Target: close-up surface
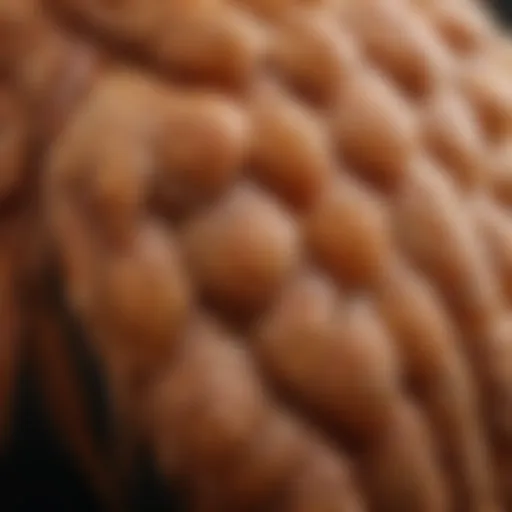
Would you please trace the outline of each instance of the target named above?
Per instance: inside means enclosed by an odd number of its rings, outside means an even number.
[[[1,478],[8,510],[173,510],[209,512],[512,512],[512,209],[512,43],[506,31],[506,8],[470,0],[0,0],[0,420]],[[74,480],[82,482],[73,497],[65,495]],[[60,477],[51,477],[52,466],[65,468]]]

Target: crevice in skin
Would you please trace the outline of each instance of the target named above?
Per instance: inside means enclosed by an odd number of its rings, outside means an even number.
[[[136,471],[133,480],[133,485],[128,502],[130,503],[129,512],[163,512],[167,511],[172,512],[189,512],[191,509],[183,490],[180,491],[178,485],[169,486],[169,482],[165,482],[155,465],[153,458],[151,454],[143,451],[139,456],[135,465]]]
[[[49,298],[52,309],[55,308],[57,316],[62,327],[67,351],[70,358],[70,364],[78,373],[79,380],[84,383],[84,389],[87,390],[86,405],[91,423],[91,429],[96,441],[103,451],[108,453],[115,440],[110,411],[106,380],[101,369],[101,362],[95,355],[91,353],[89,341],[83,327],[70,309],[67,303],[61,277],[58,273],[57,265],[53,264],[47,269],[44,288],[46,291],[45,296]]]

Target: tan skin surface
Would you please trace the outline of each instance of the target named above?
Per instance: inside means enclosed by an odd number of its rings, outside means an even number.
[[[55,253],[64,276],[69,308],[85,327],[93,349],[102,358],[113,401],[121,457],[139,444],[149,445],[165,479],[182,481],[196,511],[379,512],[505,512],[510,510],[511,438],[510,231],[507,148],[512,142],[510,68],[505,67],[502,48],[510,44],[470,0],[393,0],[268,2],[259,0],[129,1],[44,0],[31,12],[27,1],[11,3],[0,12],[0,23],[9,45],[0,62],[33,123],[33,141],[42,155],[29,183],[37,202],[42,245]],[[78,383],[61,395],[57,381],[73,383],[72,369],[58,350],[58,328],[43,313],[38,317],[46,332],[37,345],[41,366],[39,370],[55,417],[95,486],[105,492],[101,458],[87,436]],[[21,127],[11,122],[2,147],[8,155],[0,186],[13,189],[22,152],[15,143]],[[29,35],[25,40],[6,29],[17,24]],[[75,424],[61,422],[74,409]]]

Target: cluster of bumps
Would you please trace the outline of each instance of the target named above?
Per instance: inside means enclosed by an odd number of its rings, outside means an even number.
[[[149,448],[163,477],[187,490],[190,510],[201,512],[512,512],[512,215],[512,46],[476,1],[460,0],[0,0],[0,236],[1,397],[2,429],[7,433],[14,364],[26,328],[38,333],[31,349],[41,369],[41,382],[56,409],[68,408],[62,419],[70,443],[99,492],[112,501],[112,470],[88,440],[73,374],[59,355],[60,328],[42,275],[51,263],[63,273],[68,306],[81,324],[106,374],[119,446],[118,466],[126,468],[133,445]]]

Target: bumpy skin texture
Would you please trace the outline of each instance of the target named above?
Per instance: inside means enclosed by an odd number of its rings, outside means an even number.
[[[39,158],[27,181],[37,201],[38,260],[28,266],[36,277],[44,259],[56,256],[64,274],[70,308],[82,324],[106,368],[122,453],[139,443],[150,447],[165,479],[179,480],[190,495],[192,511],[498,512],[512,510],[512,231],[509,157],[512,140],[512,93],[510,89],[510,44],[477,4],[463,0],[182,0],[178,1],[144,0],[4,0],[0,8],[0,63],[7,91],[20,96],[34,139],[23,151],[13,144],[0,184],[12,195],[31,145]],[[71,440],[102,493],[110,494],[83,439]]]

